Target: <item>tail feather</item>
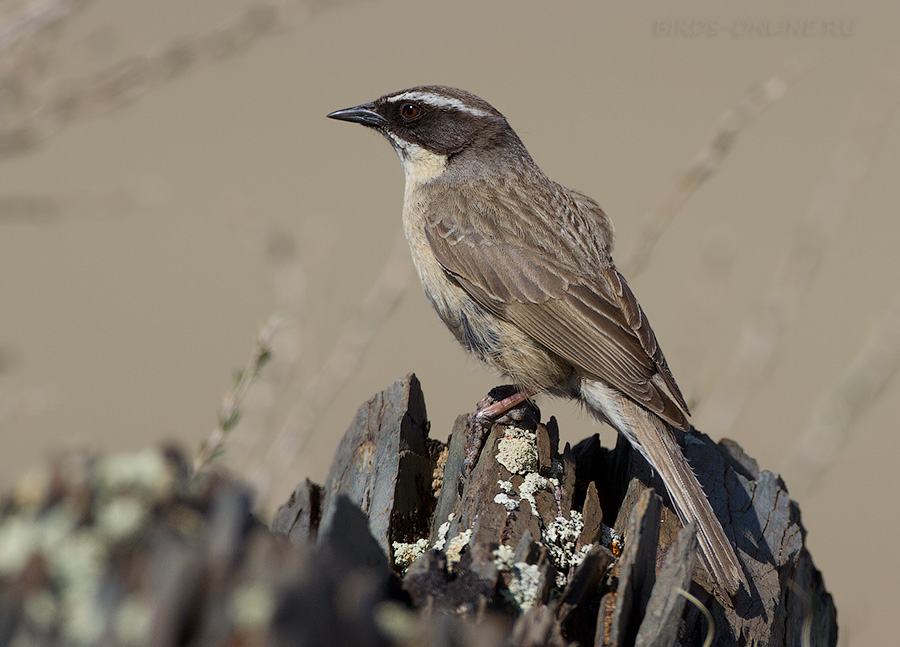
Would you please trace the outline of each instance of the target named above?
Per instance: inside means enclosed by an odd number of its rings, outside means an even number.
[[[734,595],[742,584],[747,588],[747,581],[730,540],[725,533],[691,467],[671,431],[663,421],[653,419],[652,414],[645,414],[647,425],[646,435],[640,433],[644,456],[659,473],[682,524],[697,521],[698,544],[702,559],[708,571],[714,578],[730,595]]]
[[[582,396],[589,408],[616,427],[648,461],[653,469],[659,473],[682,524],[696,521],[700,555],[707,570],[726,592],[733,596],[742,584],[748,589],[747,580],[730,541],[725,533],[692,469],[668,424],[625,397],[602,385],[595,383],[582,385]]]

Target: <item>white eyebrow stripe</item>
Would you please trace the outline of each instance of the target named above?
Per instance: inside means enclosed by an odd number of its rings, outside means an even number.
[[[475,116],[482,117],[492,116],[492,113],[476,108],[467,105],[458,99],[428,92],[406,92],[401,94],[386,98],[387,101],[394,102],[405,100],[416,101],[420,101],[434,107],[455,109]]]

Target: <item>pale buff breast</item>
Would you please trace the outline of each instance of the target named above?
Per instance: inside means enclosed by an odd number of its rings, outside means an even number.
[[[465,348],[510,378],[517,384],[530,387],[540,391],[567,392],[571,389],[572,368],[516,327],[494,316],[482,308],[454,281],[448,276],[433,254],[426,238],[424,217],[429,207],[427,194],[420,176],[407,173],[407,178],[403,212],[403,225],[414,263],[427,298],[444,323]]]

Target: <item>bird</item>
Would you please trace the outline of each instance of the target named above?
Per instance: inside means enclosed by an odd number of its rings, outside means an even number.
[[[593,198],[548,179],[504,116],[488,102],[465,90],[430,84],[393,92],[367,103],[329,113],[329,118],[361,124],[385,136],[399,157],[406,177],[401,221],[427,301],[465,349],[513,380],[519,391],[480,412],[485,415],[498,415],[533,395],[543,393],[578,400],[599,420],[609,424],[626,438],[660,476],[682,524],[696,522],[701,559],[716,584],[732,596],[747,582],[734,550],[678,442],[675,430],[690,431],[689,410],[642,308],[613,260],[614,232],[610,218]]]

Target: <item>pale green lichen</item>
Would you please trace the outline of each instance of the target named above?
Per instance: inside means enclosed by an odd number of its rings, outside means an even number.
[[[508,546],[502,545],[493,551],[494,561],[498,571],[508,573],[510,577],[504,593],[508,600],[514,604],[521,614],[536,605],[539,595],[541,583],[541,573],[537,565],[531,565],[524,562],[514,562],[514,550]]]
[[[68,642],[77,645],[98,644],[104,631],[105,621],[105,614],[101,606],[98,602],[98,583],[94,581],[86,581],[64,589],[64,604],[62,633]]]
[[[622,538],[616,530],[608,526],[601,524],[601,531],[600,544],[611,550],[614,554],[618,555],[624,543]]]
[[[171,493],[176,481],[176,474],[167,460],[160,452],[153,450],[146,450],[138,452],[112,455],[101,460],[96,467],[96,481],[102,489],[109,490],[134,488],[146,491],[157,497],[164,497]]]
[[[268,626],[275,612],[277,599],[275,594],[270,587],[262,583],[254,583],[241,587],[232,593],[230,603],[231,614],[238,626],[246,628],[263,628]]]
[[[149,511],[148,507],[144,501],[132,496],[119,496],[96,506],[95,514],[97,531],[114,540],[126,538],[138,532],[143,526]]]
[[[511,497],[505,493],[500,493],[494,496],[494,502],[503,506],[509,511],[513,511],[519,508],[519,501]]]
[[[391,639],[391,643],[404,644],[411,644],[415,642],[419,632],[419,617],[415,611],[409,609],[403,605],[392,601],[386,601],[377,605],[374,610],[374,620],[383,635]]]
[[[108,547],[96,534],[87,530],[80,530],[72,534],[64,541],[45,553],[49,558],[51,572],[64,584],[62,591],[64,625],[63,634],[72,642],[78,644],[92,644],[98,641],[102,634],[105,616],[101,606],[97,602],[100,581],[105,572],[108,559]]]
[[[118,644],[125,645],[141,645],[145,643],[151,631],[155,610],[152,604],[136,596],[130,596],[117,608],[114,620],[114,629]]]
[[[59,598],[35,597],[29,601],[28,612],[37,625],[42,617],[45,624],[51,612],[64,620],[59,630],[65,640],[74,644],[91,644],[98,641],[103,631],[103,613],[97,602],[97,592],[108,561],[108,547],[100,534],[86,528],[79,529],[79,514],[63,502],[41,514],[36,514],[32,511],[5,519],[0,526],[0,573],[9,575],[22,570],[33,556],[40,555],[45,561],[48,573],[60,591]],[[72,461],[65,467],[77,476],[81,475],[76,461]]]
[[[20,516],[5,519],[0,528],[0,575],[11,575],[22,570],[31,554],[35,549],[35,543],[38,539],[36,530],[32,524]]]
[[[557,479],[548,479],[543,477],[537,473],[533,472],[525,475],[523,483],[519,486],[518,491],[520,497],[526,500],[530,503],[532,512],[535,516],[539,516],[535,496],[536,493],[541,490],[553,491],[559,485]]]
[[[499,442],[496,456],[496,460],[512,474],[525,474],[538,470],[538,455],[536,447],[536,433],[525,430],[510,427],[503,438]]]
[[[570,563],[571,567],[577,568],[584,560],[587,554],[596,544],[591,543],[583,546],[571,556]]]
[[[557,517],[555,521],[542,530],[542,540],[548,550],[549,557],[557,569],[557,577],[556,584],[561,588],[565,585],[567,572],[573,564],[572,558],[575,553],[575,547],[584,527],[582,515],[575,511],[571,511],[569,520],[563,517]]]
[[[24,600],[23,607],[23,611],[30,623],[44,631],[51,631],[56,621],[59,611],[59,606],[56,597],[50,592],[46,590],[42,590],[30,595]]]
[[[460,561],[462,553],[468,545],[473,534],[471,529],[469,529],[459,534],[448,542],[445,553],[447,561],[448,569],[452,571],[453,566]]]
[[[517,562],[514,566],[514,576],[508,585],[507,589],[520,610],[523,612],[535,606],[537,601],[541,583],[541,574],[537,565],[530,565],[524,562]]]
[[[454,517],[452,512],[448,517],[447,521],[441,524],[438,529],[437,538],[432,547],[436,550],[442,550],[446,544],[447,536]]]
[[[411,543],[397,542],[392,542],[394,564],[403,575],[411,564],[428,550],[428,540],[423,538]]]
[[[504,506],[508,512],[518,509],[519,505],[519,500],[510,495],[515,495],[515,488],[512,482],[501,479],[497,482],[501,492],[494,497],[494,502]]]
[[[515,553],[511,546],[501,545],[491,553],[495,556],[495,565],[501,570],[507,570],[513,563]]]
[[[79,530],[70,534],[66,539],[46,548],[44,552],[50,563],[52,573],[57,577],[62,578],[69,589],[76,589],[82,586],[99,582],[107,567],[108,547],[96,534],[88,530]]]
[[[21,570],[33,554],[53,554],[58,546],[63,546],[76,526],[78,519],[74,511],[63,505],[58,505],[42,516],[18,515],[7,518],[0,525],[0,575],[10,575]]]

